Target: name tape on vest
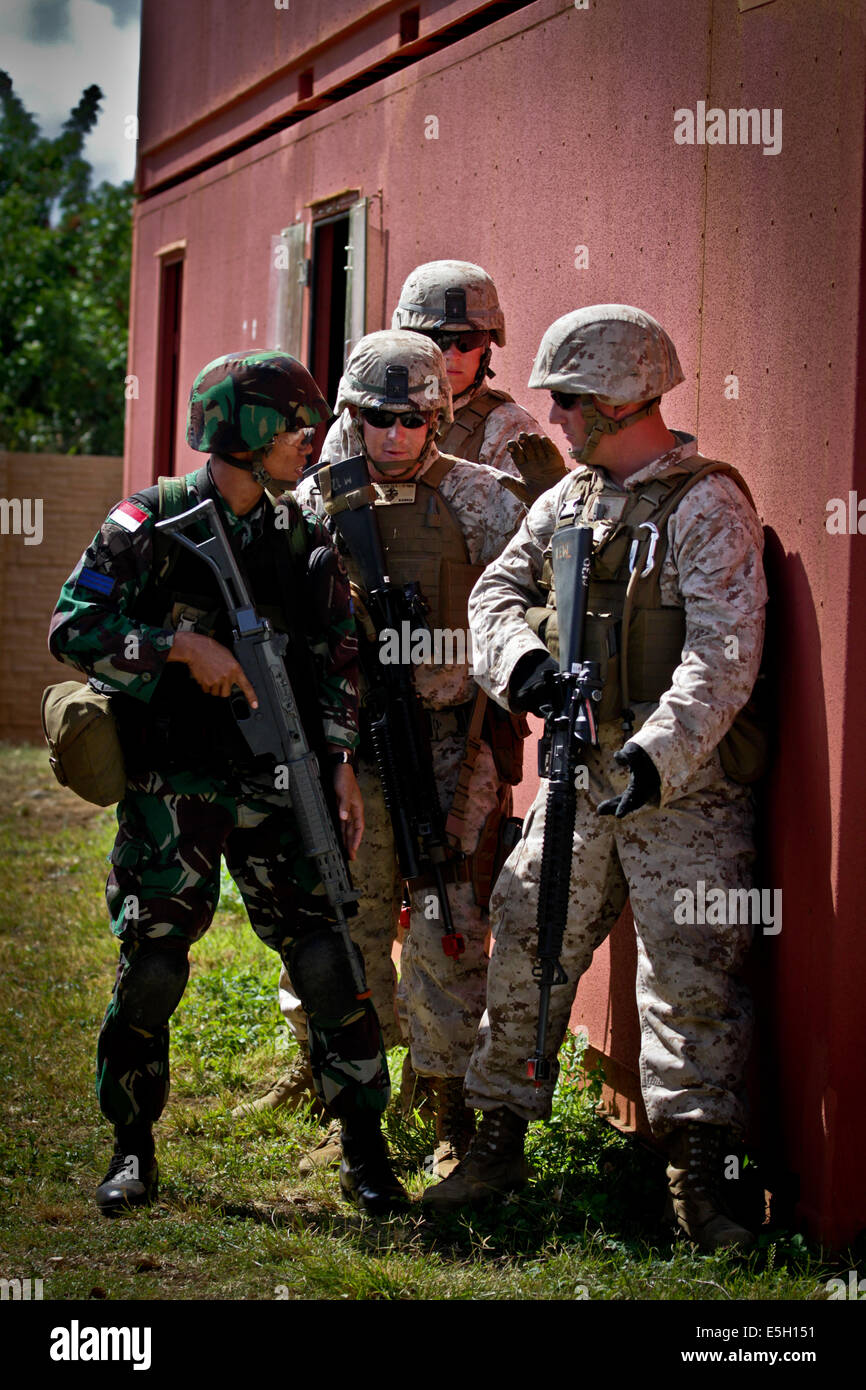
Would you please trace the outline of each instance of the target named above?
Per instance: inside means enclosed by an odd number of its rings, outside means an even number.
[[[374,481],[373,485],[376,495],[374,505],[379,506],[410,504],[414,502],[416,494],[416,484],[413,482],[384,484]]]

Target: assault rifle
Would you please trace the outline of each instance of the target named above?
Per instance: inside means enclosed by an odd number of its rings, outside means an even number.
[[[584,641],[593,532],[591,527],[574,525],[555,531],[551,547],[557,610],[560,672],[552,676],[553,696],[539,748],[539,775],[549,778],[537,915],[538,943],[533,975],[540,988],[538,1023],[535,1054],[527,1060],[527,1076],[538,1085],[557,1078],[558,1063],[549,1059],[546,1049],[551,987],[568,982],[560,960],[568,910],[576,805],[575,774],[585,749],[598,743],[594,703],[601,699],[602,687],[598,662],[580,660]]]
[[[429,869],[437,892],[444,929],[441,945],[446,956],[457,958],[465,951],[464,937],[455,930],[444,878],[445,865],[456,856],[450,852],[433,770],[427,716],[412,680],[411,668],[402,663],[382,663],[378,651],[363,664],[369,690],[364,703],[370,715],[371,739],[386,806],[391,820],[400,874],[409,884]],[[384,551],[372,501],[374,496],[364,455],[358,455],[327,466],[326,507],[359,572],[365,603],[377,636],[386,630],[414,633],[427,628],[425,603],[417,583],[394,586],[386,572]]]
[[[239,729],[254,756],[272,758],[276,767],[286,766],[291,804],[297,821],[305,855],[314,862],[336,921],[332,929],[342,940],[350,967],[354,989],[358,1001],[370,997],[359,955],[350,937],[344,908],[359,898],[351,883],[320,780],[318,762],[307,739],[283,659],[289,638],[273,631],[268,621],[256,612],[213,500],[207,499],[177,516],[157,523],[156,529],[167,533],[207,564],[216,578],[231,620],[233,652],[257,694],[258,709],[250,707],[239,691],[232,698],[232,708]],[[209,532],[198,544],[183,532],[199,524]]]

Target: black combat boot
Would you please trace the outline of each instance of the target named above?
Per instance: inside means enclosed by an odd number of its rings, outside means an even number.
[[[724,1174],[726,1154],[736,1154],[737,1145],[731,1133],[725,1127],[690,1121],[678,1126],[667,1140],[669,1163],[666,1171],[675,1215],[680,1228],[704,1251],[709,1252],[724,1248],[750,1249],[754,1243],[755,1235],[731,1216],[725,1192],[726,1180]]]
[[[393,1172],[385,1139],[381,1131],[379,1114],[374,1112],[362,1112],[343,1118],[341,1134],[342,1158],[340,1169],[340,1187],[345,1198],[369,1215],[387,1215],[405,1210],[409,1204],[407,1195]]]
[[[106,1176],[96,1191],[97,1206],[103,1215],[112,1216],[132,1209],[149,1205],[156,1200],[158,1193],[158,1168],[150,1126],[119,1127],[115,1128],[115,1147]]]

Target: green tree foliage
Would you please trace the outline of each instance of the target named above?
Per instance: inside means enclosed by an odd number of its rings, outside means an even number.
[[[132,183],[92,185],[92,168],[82,154],[84,141],[97,121],[102,92],[90,85],[56,137],[46,138],[14,92],[9,75],[0,71],[0,447],[18,451],[122,454],[130,272]]]

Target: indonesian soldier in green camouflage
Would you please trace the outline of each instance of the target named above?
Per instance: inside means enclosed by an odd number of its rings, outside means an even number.
[[[578,794],[568,918],[561,957],[568,984],[553,987],[546,1045],[554,1053],[566,1031],[578,981],[630,896],[638,946],[637,1003],[641,1026],[640,1082],[651,1127],[667,1149],[670,1192],[680,1227],[705,1250],[752,1244],[726,1163],[744,1132],[743,1075],[750,1037],[752,1007],[741,975],[753,924],[741,919],[682,921],[676,910],[678,886],[694,892],[701,881],[728,894],[749,889],[754,860],[753,801],[748,784],[760,771],[760,739],[743,712],[759,672],[766,600],[761,527],[741,477],[729,466],[699,457],[694,437],[667,428],[659,412],[659,398],[684,379],[672,341],[654,318],[628,305],[599,305],[566,314],[544,334],[529,384],[552,392],[551,422],[562,426],[579,467],[534,504],[516,537],[484,574],[469,599],[477,680],[501,704],[542,714],[551,706],[557,612],[550,560],[552,536],[559,525],[586,524],[594,530],[584,660],[598,660],[604,685],[598,713],[599,747],[587,747],[585,782]],[[548,785],[543,778],[519,843],[506,863],[490,903],[494,946],[488,978],[487,1006],[466,1078],[466,1100],[484,1112],[477,1137],[464,1163],[423,1197],[430,1210],[443,1210],[517,1188],[525,1179],[523,1144],[527,1122],[549,1116],[554,1078],[538,1084],[527,1075],[538,1014],[538,988],[532,976]]]
[[[317,754],[348,858],[354,858],[363,832],[363,805],[351,761],[358,734],[357,644],[347,576],[322,525],[286,492],[274,505],[264,490],[296,481],[309,454],[312,428],[329,417],[328,407],[306,369],[283,353],[231,353],[209,364],[197,377],[189,400],[188,443],[211,457],[200,470],[137,494],[116,505],[63,588],[51,625],[50,650],[110,693],[128,774],[105,897],[121,951],[117,979],[98,1042],[97,1092],[102,1111],[115,1128],[115,1153],[96,1200],[105,1215],[154,1200],[158,1180],[152,1129],[166,1102],[169,1086],[169,1020],[188,982],[188,949],[209,928],[218,900],[221,857],[235,880],[257,935],[293,971],[298,940],[318,931],[330,943],[332,915],[312,862],[305,855],[289,799],[271,772],[257,769],[235,722],[229,696],[255,702],[256,694],[230,648],[231,636],[219,589],[205,564],[154,528],[160,517],[212,498],[260,612],[290,637],[285,660],[307,737]],[[342,1124],[342,1191],[368,1212],[387,1211],[405,1199],[389,1163],[378,1121],[390,1091],[379,1022],[369,1000],[336,1019],[302,973],[299,955],[295,982],[307,1005],[313,1078],[320,1100]]]

